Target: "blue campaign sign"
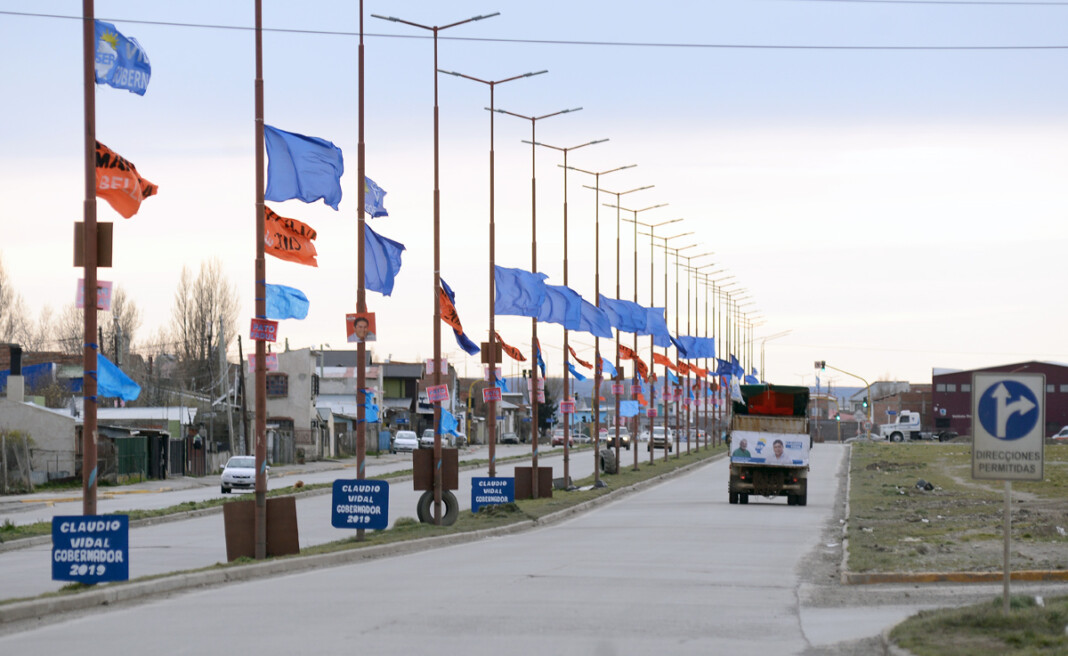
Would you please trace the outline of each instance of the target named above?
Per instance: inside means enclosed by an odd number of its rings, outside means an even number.
[[[483,506],[511,503],[515,502],[515,479],[499,477],[474,477],[472,481],[471,506],[472,512],[478,512],[479,508]]]
[[[382,480],[354,479],[352,480],[335,480],[333,485],[332,510],[332,526],[336,528],[371,529],[388,529],[389,482]]]
[[[978,417],[984,429],[992,436],[1000,440],[1014,441],[1024,437],[1033,431],[1040,416],[1038,399],[1033,391],[1027,386],[1015,380],[999,380],[987,388],[980,398],[978,404]]]
[[[129,580],[129,520],[127,515],[114,515],[94,516],[80,515],[76,516],[54,516],[52,526],[52,580],[73,581],[88,584]]]

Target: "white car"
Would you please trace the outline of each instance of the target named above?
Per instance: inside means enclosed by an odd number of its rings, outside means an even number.
[[[1061,428],[1058,432],[1051,436],[1050,440],[1059,441],[1068,441],[1068,426],[1066,426]]]
[[[433,448],[435,439],[434,431],[432,428],[424,429],[424,430],[418,441],[419,448]]]
[[[221,475],[221,492],[226,495],[234,488],[251,490],[255,488],[256,473],[254,456],[232,456],[227,462]],[[270,468],[266,467],[268,473]]]
[[[391,452],[395,453],[401,451],[413,451],[420,447],[420,443],[418,437],[414,431],[408,430],[399,430],[394,437],[391,447]]]

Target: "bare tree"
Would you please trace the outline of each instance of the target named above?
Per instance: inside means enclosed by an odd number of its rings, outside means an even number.
[[[191,386],[195,389],[210,389],[210,374],[214,362],[213,349],[228,349],[236,334],[237,315],[239,310],[238,296],[236,286],[226,278],[219,260],[214,258],[201,264],[196,280],[185,266],[182,270],[173,308],[171,329],[178,357],[183,363],[186,375],[195,376],[197,383]],[[219,331],[220,321],[224,329],[225,337],[220,345]]]
[[[24,343],[29,338],[31,330],[31,322],[26,304],[21,295],[16,292],[10,281],[1,258],[0,261],[0,342]]]

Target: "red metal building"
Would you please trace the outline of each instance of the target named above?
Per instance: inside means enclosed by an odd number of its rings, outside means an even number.
[[[972,435],[972,375],[977,372],[1016,373],[1037,373],[1045,375],[1046,390],[1045,399],[1045,435],[1049,436],[1068,424],[1068,366],[1054,363],[1032,361],[970,370],[935,373],[932,377],[934,425],[938,429],[949,429],[964,435]]]

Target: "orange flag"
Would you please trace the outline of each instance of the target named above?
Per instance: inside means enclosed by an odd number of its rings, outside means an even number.
[[[634,361],[636,371],[641,377],[647,381],[649,380],[649,372],[646,363],[631,349],[623,345],[619,345],[619,352],[621,359],[626,359]]]
[[[128,219],[136,214],[143,200],[157,193],[158,187],[141,177],[133,164],[113,151],[97,140],[96,145],[96,195],[106,200],[119,214]]]
[[[464,331],[457,312],[453,303],[443,288],[439,287],[440,308],[441,318],[444,322],[458,332],[463,333]]]
[[[654,352],[653,356],[653,360],[654,364],[659,364],[664,366],[674,371],[678,371],[678,368],[676,366],[667,356]]]
[[[526,358],[519,349],[509,345],[504,342],[499,333],[495,332],[497,343],[501,346],[502,350],[512,358],[517,361],[525,362]]]
[[[579,358],[576,353],[574,349],[569,344],[568,348],[571,355],[575,360],[579,364],[588,369],[592,369],[593,365]]]
[[[692,372],[691,366],[681,361],[677,361],[677,369],[678,373],[682,375],[686,375]]]
[[[297,220],[280,216],[265,206],[265,253],[272,255],[280,259],[311,266],[317,267],[317,252],[312,242],[317,236],[316,231],[309,226]]]
[[[691,372],[692,372],[699,376],[704,377],[708,376],[708,370],[695,366],[697,365],[690,364],[689,367]]]

